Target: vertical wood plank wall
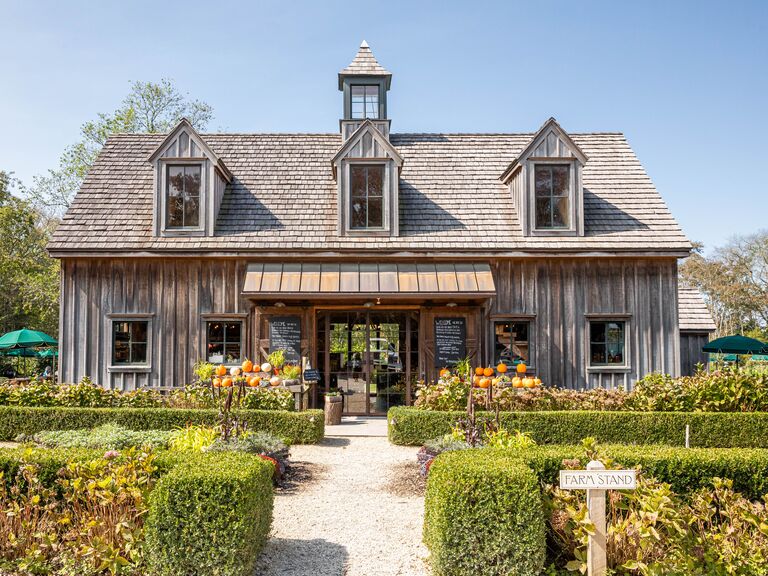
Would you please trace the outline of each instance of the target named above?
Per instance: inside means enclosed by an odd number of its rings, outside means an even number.
[[[694,375],[697,364],[707,365],[709,360],[709,355],[701,350],[710,341],[710,332],[683,331],[680,336],[681,344],[681,375]]]
[[[478,323],[468,322],[469,349],[490,361],[493,319],[520,317],[531,322],[536,372],[546,384],[570,387],[630,387],[639,377],[656,370],[678,375],[681,359],[681,341],[677,317],[677,263],[675,259],[603,258],[529,258],[492,261],[498,295],[487,302],[483,313],[470,314]],[[243,315],[247,355],[256,353],[265,336],[262,316],[254,304],[240,297],[247,260],[188,258],[130,258],[88,259],[66,258],[62,260],[61,326],[61,379],[71,383],[87,375],[103,386],[128,390],[143,386],[179,386],[192,381],[192,364],[204,355],[204,314]],[[151,369],[144,371],[109,370],[111,354],[110,315],[119,314],[152,314]],[[630,365],[627,370],[594,371],[587,368],[589,314],[614,314],[625,317],[628,326],[627,349]],[[420,351],[425,368],[433,354],[431,332],[433,308],[421,309]],[[308,307],[301,311],[305,322],[302,346],[312,359],[316,355],[314,318]]]

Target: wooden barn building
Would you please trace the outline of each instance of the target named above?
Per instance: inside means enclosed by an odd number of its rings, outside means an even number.
[[[304,356],[322,375],[311,402],[320,405],[323,389],[336,388],[348,393],[347,412],[376,414],[395,404],[410,403],[416,380],[433,377],[438,369],[468,354],[478,364],[524,362],[545,384],[577,388],[630,386],[647,372],[679,373],[692,352],[681,350],[681,318],[690,318],[682,306],[700,306],[697,295],[678,297],[678,263],[692,248],[622,133],[568,133],[552,118],[536,132],[507,134],[392,133],[387,105],[392,77],[363,42],[352,63],[337,75],[344,108],[338,132],[323,134],[200,134],[184,120],[169,134],[118,134],[109,138],[48,248],[61,262],[61,380],[74,382],[86,375],[108,388],[181,386],[192,381],[192,365],[199,359],[235,364],[245,357],[260,360],[275,347],[287,349],[294,360]]]

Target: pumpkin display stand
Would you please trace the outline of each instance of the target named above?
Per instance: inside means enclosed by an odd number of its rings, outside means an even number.
[[[324,418],[325,425],[337,425],[341,424],[343,404],[341,395],[335,395],[333,396],[325,395]]]

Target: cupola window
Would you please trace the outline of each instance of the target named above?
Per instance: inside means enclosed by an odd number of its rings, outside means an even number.
[[[372,85],[351,85],[351,117],[354,119],[379,119],[379,84]]]

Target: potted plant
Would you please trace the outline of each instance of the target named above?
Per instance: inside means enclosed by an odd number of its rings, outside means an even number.
[[[342,411],[343,407],[343,398],[339,390],[325,392],[324,419],[326,425],[336,425],[341,424]]]
[[[290,391],[295,393],[304,391],[304,386],[301,381],[301,366],[286,364],[283,368],[282,373],[283,381],[283,385],[289,389]]]

